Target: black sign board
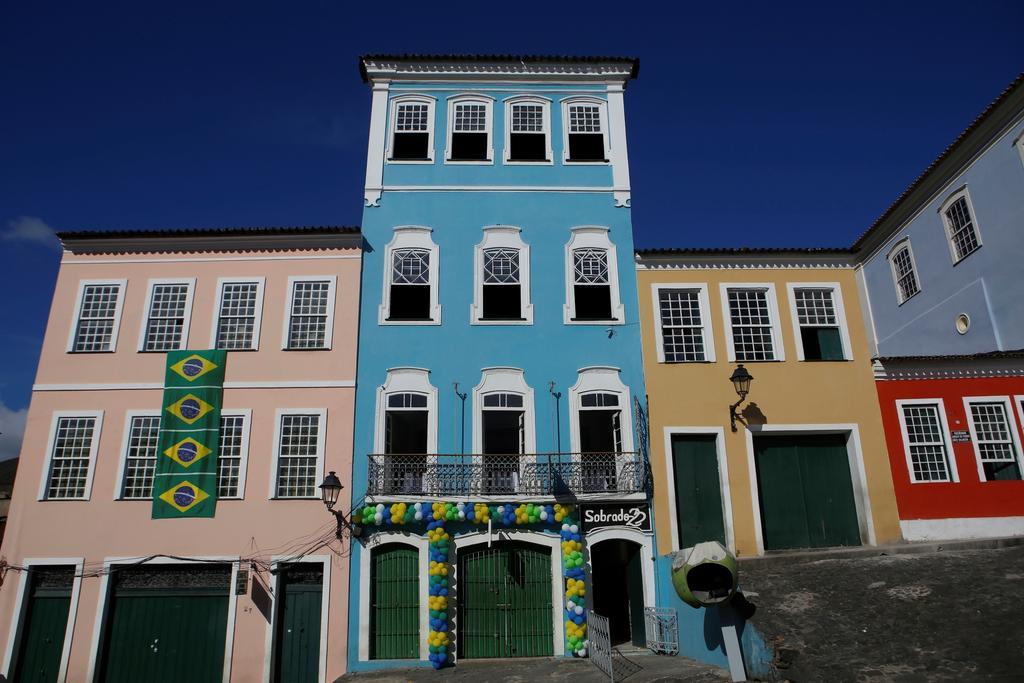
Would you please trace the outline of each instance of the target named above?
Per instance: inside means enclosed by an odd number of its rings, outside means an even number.
[[[970,432],[967,430],[955,430],[951,432],[952,440],[955,443],[967,443],[971,441]]]
[[[643,531],[648,531],[652,530],[650,510],[648,504],[625,504],[588,505],[581,506],[581,514],[582,530],[586,532],[609,527],[623,527]]]

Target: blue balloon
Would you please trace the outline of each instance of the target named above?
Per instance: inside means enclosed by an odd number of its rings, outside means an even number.
[[[445,596],[449,595],[448,594],[448,592],[447,588],[442,587],[440,590],[440,595]]]
[[[572,619],[577,625],[581,625],[584,621],[581,615],[574,615]]]

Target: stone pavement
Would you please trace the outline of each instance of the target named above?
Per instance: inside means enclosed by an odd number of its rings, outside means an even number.
[[[574,683],[607,683],[608,679],[586,660],[534,658],[529,659],[479,660],[460,663],[456,666],[437,671],[429,668],[407,669],[345,675],[337,681],[391,683],[422,682],[436,683],[454,681],[477,683],[500,681],[508,683],[535,683],[543,681],[562,681]],[[721,683],[730,681],[727,671],[678,656],[674,657],[630,652],[615,657],[616,681],[627,683]]]
[[[910,545],[825,554],[810,553],[745,560],[740,563],[740,581],[748,598],[759,607],[751,622],[776,649],[778,677],[796,681],[893,681],[897,683],[924,681],[1024,681],[1024,545],[1001,546],[1015,541],[962,544],[916,548]]]

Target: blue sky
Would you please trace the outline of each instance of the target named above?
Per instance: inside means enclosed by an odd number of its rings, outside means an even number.
[[[841,245],[850,243],[1024,67],[1024,5],[1018,2],[680,4],[570,3],[521,4],[292,2],[288,3],[7,3],[0,14],[0,256],[0,355],[0,458],[15,454],[44,330],[59,255],[50,229],[342,224],[359,223],[370,96],[357,73],[357,55],[376,52],[611,54],[641,57],[641,75],[626,93],[635,227],[638,246]]]

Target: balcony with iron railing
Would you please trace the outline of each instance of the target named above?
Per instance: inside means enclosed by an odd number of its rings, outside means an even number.
[[[599,453],[558,453],[495,455],[467,454],[369,454],[367,496],[467,498],[503,500],[526,496],[538,498],[588,498],[635,497],[645,492],[647,476],[646,464],[639,454],[632,452],[603,452]]]

